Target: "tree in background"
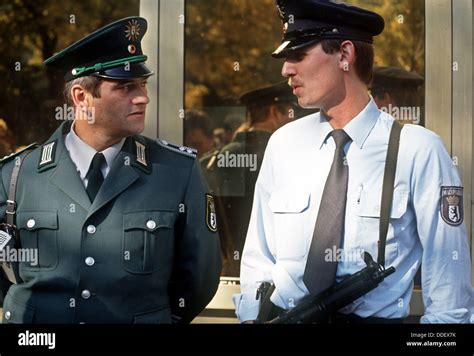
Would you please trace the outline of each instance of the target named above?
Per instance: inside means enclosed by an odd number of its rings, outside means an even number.
[[[52,0],[0,0],[0,76],[1,80],[0,93],[0,117],[13,133],[14,141],[17,146],[31,143],[33,141],[40,142],[47,138],[59,123],[54,119],[55,107],[62,105],[62,95],[63,79],[43,67],[43,61],[92,31],[108,23],[127,16],[139,15],[139,0],[118,1],[96,0],[77,1],[71,0],[56,1]]]
[[[186,105],[207,105],[205,97],[217,98],[221,101],[228,102],[236,99],[244,92],[257,87],[282,80],[280,73],[282,61],[271,58],[271,54],[281,40],[282,25],[277,16],[274,0],[213,0],[209,1],[197,0],[186,0],[186,70]]]
[[[424,59],[425,53],[425,34],[424,30],[425,22],[425,0],[348,0],[349,3],[369,9],[378,13],[385,19],[385,29],[382,35],[376,37],[375,41],[376,55],[376,65],[383,66],[393,66],[400,67],[408,71],[414,71],[424,77],[425,63]]]

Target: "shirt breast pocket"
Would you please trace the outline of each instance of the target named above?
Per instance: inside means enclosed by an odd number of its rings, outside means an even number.
[[[286,192],[284,193],[276,193],[272,194],[269,203],[273,216],[276,251],[278,259],[283,259],[298,260],[307,254],[309,209],[310,201],[310,193],[305,193]]]
[[[173,237],[175,213],[171,211],[141,211],[125,213],[123,220],[124,229],[123,242],[123,255],[124,267],[128,272],[136,274],[148,274],[156,271],[162,266],[169,266],[172,264],[173,252]]]
[[[43,210],[39,211],[19,211],[17,217],[17,225],[20,231],[21,251],[21,259],[20,268],[32,271],[45,270],[52,270],[56,268],[58,264],[58,243],[57,239],[58,221],[58,213],[54,210]]]
[[[358,234],[357,234],[360,246],[364,250],[370,253],[375,259],[378,254],[378,246],[377,242],[379,238],[381,210],[381,204],[382,190],[375,190],[373,191],[366,191],[362,192],[358,208],[356,211],[359,221]],[[409,192],[398,188],[394,190],[387,237],[386,248],[386,266],[390,265],[397,257],[399,252],[398,250],[399,242],[396,237],[406,228],[404,217],[407,213],[409,196]]]

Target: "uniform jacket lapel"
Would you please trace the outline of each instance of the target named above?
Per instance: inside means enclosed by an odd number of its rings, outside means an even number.
[[[125,190],[137,180],[140,176],[140,175],[130,162],[136,161],[136,156],[131,149],[134,139],[129,137],[126,140],[121,150],[115,159],[110,171],[103,183],[93,203],[88,215],[88,218]]]
[[[52,160],[51,165],[52,170],[49,179],[55,185],[72,199],[82,206],[85,210],[89,210],[92,204],[89,199],[79,175],[76,167],[72,161],[68,153],[64,143],[64,133],[70,126],[67,121],[60,126],[43,147],[47,145],[50,142],[56,142],[56,147],[54,147],[54,160]],[[48,168],[46,165],[44,168],[38,167],[39,170]]]

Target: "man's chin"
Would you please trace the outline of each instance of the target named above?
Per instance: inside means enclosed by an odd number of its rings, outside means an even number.
[[[319,105],[315,103],[311,102],[308,102],[304,100],[300,99],[298,99],[298,104],[301,108],[306,109],[315,109],[319,108]]]
[[[124,128],[127,130],[124,133],[124,137],[128,137],[133,136],[140,134],[144,131],[145,127],[143,122],[143,124],[136,124],[138,123],[131,124],[131,122],[128,126],[128,127]]]

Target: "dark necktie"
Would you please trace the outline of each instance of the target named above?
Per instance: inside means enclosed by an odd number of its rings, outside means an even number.
[[[344,160],[344,145],[351,140],[344,130],[338,129],[331,133],[336,144],[336,148],[333,162],[324,189],[306,265],[304,273],[303,280],[311,295],[315,295],[334,284],[337,267],[337,255],[333,255],[336,250],[340,248],[344,232],[344,225],[347,195],[348,177],[348,167]]]
[[[91,201],[93,202],[104,180],[102,173],[101,168],[105,162],[105,158],[103,154],[98,152],[94,156],[92,161],[88,172],[86,176],[88,179],[88,184],[86,190]]]

